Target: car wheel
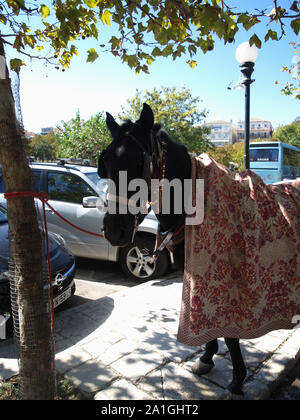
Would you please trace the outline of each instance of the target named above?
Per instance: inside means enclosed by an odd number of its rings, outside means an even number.
[[[155,241],[147,237],[137,237],[135,243],[125,247],[121,250],[120,261],[123,270],[127,277],[137,282],[143,282],[162,276],[166,271],[168,267],[169,259],[166,249],[162,252],[156,261],[152,261],[152,255],[155,243]]]

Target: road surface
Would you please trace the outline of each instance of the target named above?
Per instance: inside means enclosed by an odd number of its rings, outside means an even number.
[[[80,305],[89,301],[90,300],[95,300],[126,288],[133,287],[139,284],[127,278],[123,273],[118,263],[79,258],[76,261],[76,276],[75,274],[76,291],[73,297],[64,303],[61,307],[57,308],[58,311],[63,310]]]

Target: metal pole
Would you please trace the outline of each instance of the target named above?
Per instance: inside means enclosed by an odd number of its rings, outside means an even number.
[[[245,117],[244,138],[244,169],[247,170],[250,168],[249,157],[249,148],[250,128],[250,84],[246,82],[245,87]]]
[[[250,127],[250,85],[255,81],[250,78],[254,70],[254,62],[245,62],[240,66],[242,74],[246,77],[245,78],[242,83],[244,84],[245,88],[245,112],[244,143],[244,169],[247,170],[250,168],[249,159],[249,149]]]

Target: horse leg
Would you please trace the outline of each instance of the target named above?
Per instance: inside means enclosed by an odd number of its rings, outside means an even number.
[[[233,368],[233,379],[227,389],[233,394],[239,395],[243,395],[242,386],[247,374],[246,366],[245,366],[239,343],[239,339],[233,338],[225,338],[225,342],[229,350],[231,357]]]
[[[209,373],[210,371],[214,366],[213,360],[213,356],[217,353],[218,349],[218,343],[217,339],[216,339],[207,343],[205,348],[205,352],[203,356],[196,362],[193,364],[192,368],[192,372],[200,376],[201,375]]]

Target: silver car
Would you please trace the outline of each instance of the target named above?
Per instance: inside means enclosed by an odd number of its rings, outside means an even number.
[[[75,256],[116,262],[120,262],[122,269],[127,276],[136,281],[145,281],[161,276],[166,272],[170,262],[169,253],[165,250],[154,263],[151,254],[154,248],[158,222],[154,213],[150,213],[139,227],[134,244],[123,248],[111,246],[109,242],[103,238],[91,235],[75,229],[57,216],[51,209],[46,206],[47,221],[49,232],[59,233],[64,239],[68,248]],[[74,225],[89,232],[100,233],[105,213],[101,213],[95,205],[98,199],[97,184],[100,180],[96,167],[67,163],[63,160],[57,163],[30,163],[34,176],[34,188],[36,192],[45,191],[49,198],[49,204],[60,214]],[[2,173],[0,167],[0,193],[4,192]],[[42,202],[36,198],[36,203],[39,209],[39,213],[42,214]]]

